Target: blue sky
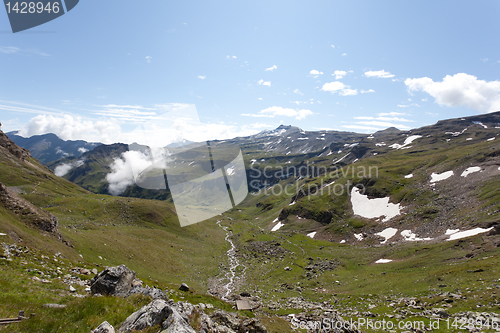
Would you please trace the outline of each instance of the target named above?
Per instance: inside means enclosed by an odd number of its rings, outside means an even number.
[[[500,110],[500,19],[500,1],[490,1],[175,1],[83,0],[70,12],[55,20],[24,32],[12,34],[5,9],[0,9],[0,119],[4,131],[21,130],[24,136],[53,132],[66,139],[81,139],[110,143],[114,141],[131,142],[134,138],[129,132],[137,125],[150,121],[173,105],[195,105],[202,127],[185,127],[185,132],[189,139],[200,140],[246,135],[288,123],[308,130],[332,129],[367,133],[393,126],[403,129],[421,127],[444,119]]]

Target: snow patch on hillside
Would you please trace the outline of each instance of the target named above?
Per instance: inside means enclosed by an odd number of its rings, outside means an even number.
[[[380,243],[383,244],[385,243],[397,233],[398,229],[392,228],[388,228],[376,234],[374,234],[385,238],[385,240]]]
[[[333,164],[335,164],[340,162],[345,159],[349,154],[350,156],[350,152],[348,153],[342,157],[338,159],[333,161]]]
[[[377,264],[382,264],[391,262],[394,260],[388,259],[380,259],[374,262]]]
[[[312,232],[308,234],[307,235],[307,236],[314,239],[314,235],[315,236],[317,232]]]
[[[414,135],[407,137],[402,145],[398,144],[394,144],[390,146],[389,147],[389,148],[400,149],[406,148],[409,145],[415,140],[422,137],[421,135]]]
[[[477,121],[472,121],[472,123],[477,124],[484,127],[485,129],[489,128],[481,122]]]
[[[413,178],[414,175],[411,173],[412,174],[405,175],[404,178],[408,179]]]
[[[464,231],[458,231],[459,229],[453,230],[447,229],[446,234],[451,236],[446,240],[448,241],[460,239],[476,235],[487,232],[493,229],[493,227],[492,227],[485,229],[481,228],[477,228]],[[457,231],[456,232],[450,233],[448,233],[453,231]]]
[[[410,230],[404,230],[402,231],[401,232],[401,236],[403,236],[404,240],[407,241],[418,241],[431,240],[433,239],[428,237],[426,238],[421,238],[417,237],[417,235]]]
[[[394,204],[389,202],[390,197],[369,199],[368,196],[359,193],[359,189],[357,187],[353,187],[351,193],[351,202],[353,209],[354,214],[366,218],[376,218],[384,216],[386,217],[383,220],[384,222],[389,220],[394,217],[400,214],[401,209],[400,204]]]
[[[360,234],[354,234],[354,236],[358,241],[362,241],[364,238],[362,233],[358,233]]]
[[[430,182],[433,183],[441,181],[447,179],[452,176],[454,175],[453,171],[449,170],[451,171],[447,171],[440,174],[434,173],[431,174],[431,178]]]
[[[455,137],[460,135],[464,133],[468,128],[466,128],[460,132],[445,132],[445,134],[450,134]]]
[[[276,231],[280,229],[280,228],[284,226],[284,222],[283,224],[280,220],[280,222],[277,222],[279,223],[275,225],[271,230],[272,231]]]
[[[476,166],[477,167],[470,167],[466,169],[466,170],[462,172],[461,177],[466,177],[470,174],[472,173],[481,171],[481,168]]]

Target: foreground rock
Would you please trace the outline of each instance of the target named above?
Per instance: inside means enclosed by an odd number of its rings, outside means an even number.
[[[128,296],[132,288],[133,283],[136,277],[134,272],[124,265],[119,265],[121,266],[107,268],[96,276],[91,281],[91,294],[93,295],[97,294],[124,297]]]
[[[162,328],[162,333],[196,333],[190,326],[188,317],[179,313],[176,308],[172,306],[173,302],[169,304],[165,300],[157,299],[137,311],[127,318],[120,328],[119,332],[127,333],[129,332],[143,330],[149,327],[157,326],[161,324]]]
[[[174,312],[171,307],[165,300],[157,299],[135,312],[127,318],[118,331],[127,333],[136,330],[143,330],[149,327],[160,325],[163,322]]]
[[[176,309],[172,309],[172,312],[168,318],[163,322],[162,326],[163,330],[160,333],[196,333],[189,324],[189,319],[181,315]]]
[[[188,302],[176,302],[169,300],[165,292],[157,288],[143,287],[141,281],[136,279],[135,272],[124,266],[108,267],[91,280],[91,294],[97,294],[124,297],[134,294],[142,294],[153,298],[152,302],[130,315],[123,323],[118,331],[124,333],[134,332],[161,325],[161,333],[267,333],[267,329],[256,319],[241,318],[239,315],[222,311],[216,311],[211,317],[204,312],[205,308],[214,308],[209,304],[202,304],[194,305]],[[97,333],[115,332],[112,326],[105,322],[92,332]]]
[[[232,313],[228,313],[224,311],[217,311],[210,317],[203,313],[200,317],[201,327],[200,333],[214,333],[218,332],[227,333],[268,333],[267,329],[256,319],[252,318],[248,319],[242,319],[237,315]]]

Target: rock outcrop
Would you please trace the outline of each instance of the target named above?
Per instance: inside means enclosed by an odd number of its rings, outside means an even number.
[[[29,158],[31,158],[31,153],[27,150],[22,148],[17,145],[11,140],[8,137],[4,132],[0,130],[0,147],[2,147],[7,150],[11,154],[22,161],[24,161]]]
[[[161,324],[168,318],[172,315],[173,311],[172,307],[168,304],[165,300],[157,299],[130,315],[120,327],[119,332],[128,333],[137,330],[143,330],[149,327],[156,326]]]
[[[53,215],[35,206],[28,201],[21,197],[1,183],[0,184],[0,204],[20,217],[26,224],[34,226],[38,229],[53,234],[61,241],[62,237],[58,229],[58,219]]]
[[[168,318],[163,322],[162,326],[163,330],[162,329],[161,333],[197,333],[193,329],[189,324],[189,320],[181,315],[178,311],[174,308]]]
[[[93,295],[97,294],[124,297],[128,296],[133,287],[133,283],[136,278],[135,272],[124,265],[119,265],[121,266],[107,268],[94,277],[91,281],[91,294]]]
[[[139,293],[154,298],[152,302],[130,315],[121,326],[118,331],[124,333],[143,330],[149,327],[161,326],[161,333],[194,333],[198,332],[205,333],[267,333],[267,329],[255,318],[243,318],[236,314],[221,311],[217,311],[210,316],[204,312],[205,308],[214,308],[209,304],[202,304],[194,305],[188,302],[175,302],[169,299],[165,292],[157,288],[143,287],[142,282],[136,278],[135,272],[123,265],[115,267],[109,267],[95,276],[91,281],[91,292],[94,296],[98,294],[124,297]],[[95,333],[104,333],[108,331],[95,331],[102,327],[106,328],[106,322],[94,330]]]

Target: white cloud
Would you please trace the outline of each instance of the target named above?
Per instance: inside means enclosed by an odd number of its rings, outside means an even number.
[[[343,83],[339,81],[333,81],[335,82],[326,83],[322,86],[321,90],[333,93],[337,92],[341,95],[344,96],[348,96],[357,95],[358,93],[357,89],[350,89],[350,86],[346,85]]]
[[[199,75],[198,78],[202,80],[206,79],[206,76],[202,75]]]
[[[274,127],[276,126],[267,124],[261,123],[256,123],[248,125],[249,128],[257,129],[268,128],[276,128]]]
[[[367,93],[372,93],[376,92],[372,89],[368,89],[370,90],[361,90],[361,92],[362,94]]]
[[[77,161],[69,163],[65,163],[57,166],[54,170],[54,174],[57,176],[61,177],[65,176],[68,172],[75,168],[79,167],[84,164],[84,160],[77,160]]]
[[[367,131],[377,131],[383,128],[370,126],[360,125],[342,125],[341,127],[345,128],[346,129],[362,130]]]
[[[234,55],[233,56],[227,55],[226,58],[229,59],[235,59],[238,57]]]
[[[412,104],[398,104],[397,107],[400,108],[406,108],[414,106],[419,107],[421,106],[415,103]]]
[[[17,47],[10,46],[4,47],[0,46],[0,53],[9,54],[16,54],[16,53],[28,55],[26,54],[34,54],[47,57],[51,55],[48,54],[35,49],[21,49]]]
[[[334,75],[337,80],[341,79],[348,73],[345,71],[337,70],[333,72],[335,73],[331,75]]]
[[[357,116],[352,118],[359,120],[370,120],[385,121],[389,121],[408,122],[414,122],[414,121],[409,119],[396,117],[385,117],[381,116],[377,117],[365,116]]]
[[[274,118],[278,116],[293,117],[298,120],[306,118],[308,116],[313,115],[313,112],[307,109],[297,110],[275,106],[261,110],[258,114],[242,114],[243,116],[260,117]]]
[[[97,106],[105,108],[111,108],[130,109],[149,110],[155,110],[155,108],[148,108],[138,105],[120,105],[112,104],[108,104],[106,105],[97,105]]]
[[[80,117],[75,117],[68,115],[57,116],[49,115],[38,115],[31,119],[27,126],[20,131],[20,135],[27,137],[35,135],[40,135],[49,133],[53,133],[64,140],[77,140],[82,139],[87,141],[116,142],[116,135],[121,133],[120,124],[115,120],[85,120]]]
[[[347,56],[347,53],[343,53],[342,56]]]
[[[386,116],[401,116],[406,115],[405,113],[397,112],[389,112],[387,113],[378,113],[377,115],[381,117]]]
[[[335,48],[335,46],[333,45],[330,46],[333,48]]]
[[[165,115],[139,116],[134,116],[130,118],[107,115],[106,119],[93,119],[64,115],[39,115],[31,119],[27,125],[20,130],[20,135],[27,137],[49,133],[53,133],[65,140],[83,140],[91,142],[100,142],[108,144],[117,142],[128,143],[138,142],[138,143],[164,146],[185,139],[196,142],[218,139],[225,139],[256,134],[257,132],[254,127],[247,125],[239,126],[222,123],[202,123],[193,120],[191,116],[193,112],[189,110],[190,105],[172,103],[163,105],[154,105],[160,111],[167,111],[177,107],[180,111],[174,116]],[[131,124],[139,125],[140,131],[125,131],[122,127],[126,128]],[[196,115],[196,108],[192,106]],[[145,123],[148,127],[144,128]]]
[[[423,91],[434,97],[436,102],[440,105],[444,105],[450,107],[455,107],[464,106],[482,112],[491,112],[500,110],[500,81],[490,81],[480,80],[475,76],[464,73],[459,73],[452,76],[446,75],[441,82],[435,82],[430,78],[426,77],[410,79],[406,79],[405,83],[409,91]]]
[[[389,72],[387,72],[384,70],[380,70],[378,71],[368,71],[363,74],[367,77],[388,78],[391,78],[395,76]]]
[[[57,176],[62,177],[68,173],[73,168],[72,164],[68,163],[67,164],[63,164],[56,167],[54,171],[54,174]]]
[[[293,92],[296,94],[303,95],[304,95],[299,89],[295,89]]]
[[[340,95],[345,96],[353,96],[358,94],[358,93],[357,89],[353,89],[345,88],[339,92]]]
[[[262,100],[264,99],[259,97],[258,100]]]
[[[8,54],[12,54],[17,53],[21,51],[19,48],[10,46],[8,47],[0,47],[0,52],[3,53]]]
[[[151,164],[149,157],[141,152],[135,151],[128,151],[123,153],[121,157],[114,160],[114,162],[110,165],[112,172],[106,175],[106,179],[109,183],[108,192],[113,195],[118,195],[124,192],[128,186],[133,185],[135,182],[134,173],[136,175],[150,166]]]
[[[0,100],[0,103],[6,103],[4,104],[0,104],[0,110],[11,111],[11,112],[20,113],[45,114],[59,115],[63,112],[61,110],[50,108],[40,106],[17,102]]]
[[[260,85],[269,86],[270,88],[271,84],[271,81],[265,81],[262,79],[258,81],[258,84]]]
[[[405,124],[406,123],[414,122],[414,120],[409,119],[398,116],[406,115],[404,113],[396,112],[390,112],[388,113],[379,113],[376,117],[372,116],[356,116],[352,118],[356,121],[350,124],[344,125],[341,127],[348,129],[368,131],[375,131],[382,130],[389,127],[395,127],[402,130],[408,130],[412,128]]]
[[[152,63],[151,62],[152,57],[151,56],[147,56],[145,57],[148,63]]]
[[[324,73],[317,70],[313,69],[314,70],[311,70],[309,74],[316,78],[317,76],[318,78],[318,76],[323,74]]]
[[[267,68],[266,67],[265,71],[271,71],[271,72],[275,70],[276,68],[277,70],[277,66],[275,65],[271,66],[273,67]]]
[[[322,86],[321,90],[324,91],[333,92],[331,93],[336,92],[340,90],[345,89],[346,85],[339,81],[333,81],[335,82],[326,83]]]
[[[391,122],[374,120],[369,120],[371,121],[362,121],[356,122],[356,124],[366,126],[379,127],[377,128],[382,129],[390,127],[395,127],[399,129],[409,129],[411,128],[405,125]]]

